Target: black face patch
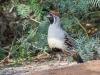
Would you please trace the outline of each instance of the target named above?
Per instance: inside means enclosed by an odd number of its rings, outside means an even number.
[[[50,14],[46,17],[49,19],[51,25],[52,23],[53,25],[54,19],[54,18],[52,14]]]

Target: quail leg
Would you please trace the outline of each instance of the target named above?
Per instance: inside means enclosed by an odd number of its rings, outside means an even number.
[[[69,61],[69,57],[67,57],[67,64],[68,66],[70,62]]]
[[[61,55],[59,54],[55,55],[57,56],[59,60],[58,61],[58,65],[60,66]]]

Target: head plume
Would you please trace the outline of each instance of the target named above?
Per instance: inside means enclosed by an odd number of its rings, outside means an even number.
[[[56,16],[59,16],[59,13],[53,10],[50,10],[50,13]]]
[[[50,9],[49,14],[47,17],[49,20],[51,24],[52,24],[60,22],[59,20],[59,16],[58,12],[54,11],[55,10],[51,10]]]

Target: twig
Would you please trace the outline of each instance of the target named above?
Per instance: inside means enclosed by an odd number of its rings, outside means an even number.
[[[74,1],[75,5],[78,3],[78,0],[76,0]]]
[[[10,14],[14,8],[14,6],[12,6],[9,11]]]
[[[37,21],[37,20],[32,18],[32,16],[29,16],[31,20],[35,22],[40,24],[42,22]]]
[[[40,3],[44,2],[42,1],[44,0],[40,0]]]
[[[15,6],[14,7],[14,2],[15,1],[11,0],[12,6],[9,11],[9,13],[11,13]]]

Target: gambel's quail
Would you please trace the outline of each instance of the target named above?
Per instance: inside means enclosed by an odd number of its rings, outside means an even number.
[[[54,51],[55,51],[59,59],[59,62],[58,62],[60,65],[60,60],[61,58],[60,53],[64,53],[65,54],[69,57],[70,56],[72,56],[74,60],[78,63],[83,63],[83,61],[81,57],[76,50],[77,49],[74,42],[70,36],[69,37],[68,33],[63,30],[60,23],[60,18],[59,18],[57,13],[54,11],[50,11],[48,16],[46,17],[49,19],[50,23],[48,30],[48,43],[50,48]]]

